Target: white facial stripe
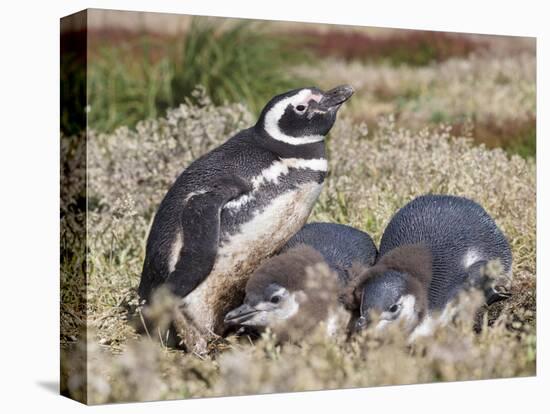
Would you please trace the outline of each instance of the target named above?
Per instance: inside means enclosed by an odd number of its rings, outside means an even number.
[[[293,293],[284,301],[282,306],[279,307],[273,312],[277,320],[284,320],[289,318],[293,316],[298,312],[299,308],[299,303],[295,296],[297,294]]]
[[[466,269],[475,263],[480,260],[481,256],[480,255],[475,248],[470,248],[466,253],[463,258],[463,265]]]
[[[410,295],[404,295],[399,301],[401,309],[397,318],[395,319],[391,319],[391,312],[385,311],[380,316],[381,319],[378,323],[375,328],[376,331],[380,331],[386,327],[391,323],[402,321],[405,327],[412,329],[418,322],[418,317],[415,308],[415,304],[416,300],[414,296],[409,294]]]
[[[261,311],[254,315],[248,320],[242,323],[243,325],[256,326],[272,326],[282,322],[294,316],[299,310],[299,304],[294,293],[285,300],[280,303],[280,305],[275,308],[267,302],[256,305],[255,308]]]
[[[280,129],[278,123],[289,104],[293,105],[295,107],[301,104],[307,104],[310,99],[320,100],[320,95],[314,93],[308,89],[304,89],[295,95],[281,100],[270,109],[265,116],[264,128],[271,137],[277,140],[293,145],[300,145],[318,142],[324,140],[324,136],[320,135],[311,135],[300,137],[294,137],[284,134]]]
[[[299,169],[308,169],[314,171],[320,171],[324,172],[328,171],[328,164],[326,159],[310,159],[288,158],[284,158],[274,162],[271,166],[270,166],[262,170],[260,174],[252,179],[253,189],[252,194],[246,194],[225,204],[223,208],[237,209],[254,199],[254,192],[259,190],[262,185],[267,182],[271,182],[278,184],[280,177],[289,173],[290,168]]]

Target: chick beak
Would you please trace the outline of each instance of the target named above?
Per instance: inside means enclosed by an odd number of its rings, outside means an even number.
[[[253,317],[253,316],[259,312],[258,310],[246,303],[238,307],[227,313],[224,319],[224,323],[230,325],[237,325],[247,321]]]
[[[330,90],[324,93],[323,96],[319,102],[319,108],[324,110],[337,109],[346,101],[353,95],[354,91],[353,87],[349,85],[341,85]]]

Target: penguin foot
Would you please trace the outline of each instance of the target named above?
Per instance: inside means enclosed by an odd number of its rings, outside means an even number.
[[[176,309],[175,311],[173,323],[180,341],[179,346],[187,351],[199,356],[203,356],[208,354],[208,342],[209,336],[200,330],[185,313],[182,309]]]

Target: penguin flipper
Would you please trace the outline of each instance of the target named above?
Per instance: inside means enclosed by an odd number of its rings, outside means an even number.
[[[193,196],[187,201],[181,217],[184,244],[175,267],[168,277],[167,282],[173,293],[180,297],[184,297],[193,291],[208,275],[212,271],[217,253],[220,235],[220,216],[223,206],[229,201],[251,190],[250,185],[236,175],[223,178],[209,186],[207,191]]]

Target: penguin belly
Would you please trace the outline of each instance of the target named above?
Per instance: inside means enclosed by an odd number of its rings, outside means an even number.
[[[308,181],[277,195],[266,205],[250,216],[249,220],[239,225],[238,229],[230,235],[222,237],[214,266],[207,279],[182,300],[184,309],[196,325],[208,335],[213,333],[219,335],[223,333],[223,319],[226,313],[242,302],[246,282],[254,270],[267,258],[274,254],[296,233],[303,227],[322,189],[322,182]]]

